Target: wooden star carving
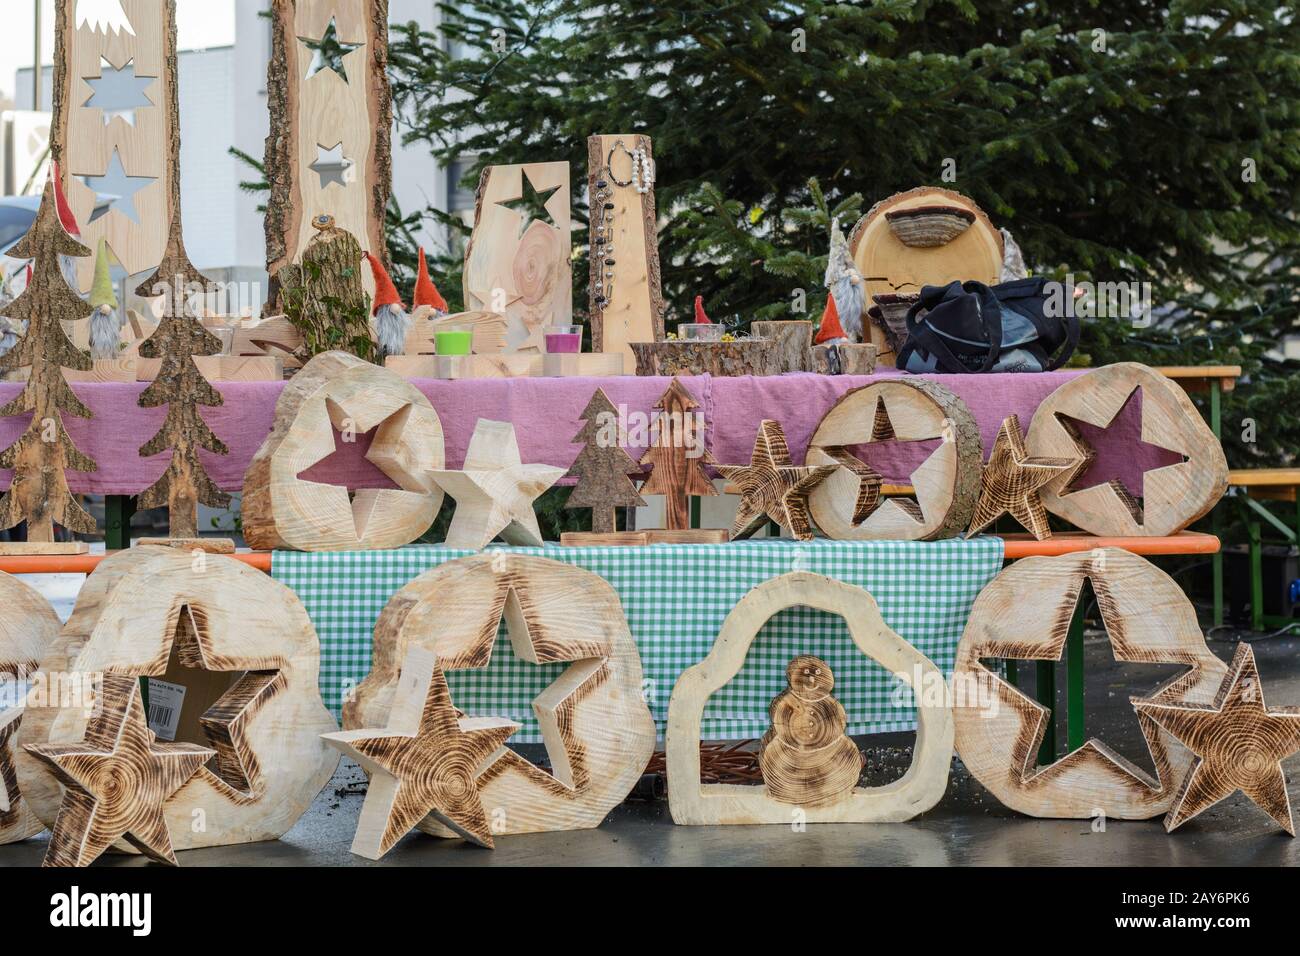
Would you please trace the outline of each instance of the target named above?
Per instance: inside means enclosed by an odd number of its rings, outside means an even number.
[[[432,480],[456,500],[456,509],[444,543],[449,547],[480,550],[498,535],[513,545],[542,545],[541,534],[533,508],[533,501],[565,474],[566,469],[540,464],[522,464],[513,424],[479,419],[469,445],[463,469],[459,471],[430,471]]]
[[[53,829],[43,866],[88,866],[120,838],[156,861],[177,865],[163,810],[167,800],[189,780],[216,751],[187,743],[159,744],[147,725],[137,677],[128,675],[104,675],[102,683],[101,712],[89,721],[82,744],[32,744],[24,749],[51,767],[66,789]]]
[[[1018,415],[1005,418],[1000,428],[988,462],[982,472],[980,493],[967,535],[974,535],[985,529],[1004,513],[1009,513],[1039,541],[1051,537],[1047,513],[1040,499],[1040,489],[1068,469],[1078,464],[1078,459],[1035,457],[1028,456]]]
[[[414,646],[408,650],[397,685],[387,728],[380,730],[361,729],[321,735],[325,741],[358,762],[371,776],[351,852],[370,859],[379,859],[428,814],[466,839],[490,849],[494,844],[489,823],[476,783],[477,772],[521,725],[500,717],[459,718],[435,653]]]
[[[16,810],[20,796],[17,783],[17,776],[13,761],[12,742],[20,724],[23,711],[22,706],[15,706],[0,712],[0,826],[8,824],[11,816]]]
[[[1168,832],[1239,790],[1257,804],[1294,837],[1295,829],[1281,760],[1300,750],[1300,707],[1289,707],[1274,711],[1267,710],[1251,645],[1240,643],[1230,668],[1211,705],[1164,703],[1133,697],[1133,706],[1189,748],[1196,755],[1163,823]]]
[[[770,518],[790,530],[798,540],[810,540],[814,535],[807,507],[807,495],[840,465],[812,466],[793,466],[781,425],[775,420],[762,420],[758,432],[749,466],[718,466],[718,470],[730,483],[726,491],[741,494],[741,499],[731,533],[733,539],[751,536]]]
[[[858,494],[850,521],[851,525],[855,527],[861,524],[879,506],[884,477],[874,470],[870,465],[854,456],[844,446],[831,446],[822,450],[830,457],[858,477],[859,481]]]

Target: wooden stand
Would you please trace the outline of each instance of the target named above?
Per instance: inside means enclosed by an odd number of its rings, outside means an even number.
[[[539,374],[546,377],[609,377],[625,375],[625,357],[623,353],[603,352],[590,353],[568,353],[544,354],[542,362],[542,366]]]
[[[588,192],[590,209],[591,252],[590,310],[594,351],[621,355],[629,369],[636,359],[629,343],[661,341],[664,337],[664,303],[661,290],[653,175],[652,143],[650,137],[639,134],[592,135],[588,139]],[[639,149],[649,164],[646,170],[633,171],[633,156]]]
[[[244,381],[281,381],[285,377],[282,357],[269,355],[257,356],[212,355],[194,357],[194,363],[202,377],[210,383]],[[135,381],[153,381],[160,372],[162,360],[142,358],[135,363]]]
[[[792,572],[762,583],[746,594],[727,617],[708,657],[681,674],[671,696],[666,738],[669,805],[674,822],[680,825],[789,824],[800,819],[808,823],[903,822],[936,805],[946,789],[953,744],[953,719],[942,674],[935,665],[885,624],[875,601],[866,590],[806,572]],[[801,772],[791,788],[758,787],[730,784],[701,785],[699,748],[701,719],[709,697],[738,674],[760,629],[778,612],[791,606],[807,606],[843,617],[856,647],[913,688],[919,704],[915,753],[910,767],[900,780],[882,788],[843,787],[831,784],[838,776],[819,783]],[[794,794],[810,801],[794,806],[787,799]],[[777,778],[784,782],[790,777],[783,771]],[[765,737],[765,751],[772,742]]]
[[[811,438],[806,460],[810,464],[843,464],[852,446],[892,439],[907,441],[941,440],[936,450],[909,478],[916,497],[886,497],[862,519],[857,508],[863,476],[851,467],[840,467],[808,497],[812,519],[828,537],[844,540],[883,539],[930,540],[954,536],[967,528],[980,488],[982,451],[979,427],[964,402],[943,386],[923,378],[878,381],[846,392],[825,415]]]
[[[277,403],[274,428],[252,459],[244,478],[243,520],[245,538],[253,549],[343,550],[393,548],[414,541],[431,526],[444,497],[428,475],[445,465],[442,426],[428,399],[400,376],[343,352],[326,352],[314,358],[286,384]],[[335,430],[353,435],[376,430],[366,457],[398,485],[398,489],[360,489],[350,496],[347,488],[300,479],[301,473],[335,452]]]
[[[36,671],[46,650],[58,636],[62,624],[48,601],[34,589],[17,578],[0,572],[0,605],[5,611],[0,617],[0,673],[13,690],[20,691],[28,679]],[[28,807],[19,788],[15,768],[15,750],[23,709],[20,699],[15,706],[0,709],[0,813],[0,845],[23,840],[42,831],[46,827]]]
[[[633,342],[628,344],[635,356],[637,376],[670,376],[709,375],[729,377],[751,375],[758,376],[779,374],[782,366],[781,342],[762,339],[743,339],[730,342],[702,342],[678,340],[642,343]]]
[[[641,546],[655,544],[725,544],[730,540],[727,529],[693,529],[679,530],[649,529],[651,530],[606,533],[584,532],[562,532],[560,541],[563,546],[582,547],[611,546]]]
[[[776,374],[813,371],[811,354],[813,333],[812,323],[807,320],[786,320],[784,321],[756,321],[751,324],[752,334],[758,338],[776,342],[779,357]]]
[[[32,542],[0,542],[0,555],[7,556],[66,555],[80,555],[89,553],[89,543],[82,541],[52,542]]]
[[[498,750],[477,772],[474,784],[497,823],[493,835],[593,828],[627,796],[643,773],[655,746],[655,726],[643,695],[641,662],[615,591],[603,578],[589,571],[543,558],[502,551],[453,560],[416,578],[392,596],[375,626],[372,670],[343,708],[345,729],[387,725],[402,663],[411,648],[422,647],[436,654],[444,670],[489,667],[503,616],[515,657],[539,665],[567,663],[567,668],[534,701],[552,771],[542,770],[511,750]],[[441,836],[458,836],[435,818],[426,818],[420,829]]]
[[[137,547],[108,556],[85,581],[70,619],[44,654],[39,674],[85,688],[99,674],[117,675],[136,687],[140,676],[164,676],[174,661],[183,672],[221,672],[235,678],[220,697],[200,711],[204,740],[177,741],[216,750],[215,760],[201,768],[162,805],[165,829],[175,850],[276,839],[292,826],[332,775],[339,758],[318,737],[337,728],[322,702],[318,687],[319,643],[305,610],[292,592],[263,573],[233,559],[212,555],[201,563],[173,548]],[[93,718],[96,700],[73,693],[29,707],[23,717],[23,744],[80,747]],[[54,823],[64,799],[60,779],[48,764],[28,754],[18,754],[18,779],[33,810],[48,824]],[[136,849],[118,841],[118,849]]]
[[[499,354],[473,355],[462,356],[412,355],[388,356],[385,360],[385,367],[403,378],[430,378],[448,380],[492,378],[513,378],[532,377],[541,370],[543,357],[539,354]]]
[[[234,554],[236,550],[234,540],[225,538],[205,538],[201,537],[187,538],[166,538],[144,537],[136,541],[136,546],[150,546],[169,547],[188,552],[199,551],[210,554]]]
[[[1193,757],[1150,719],[1139,714],[1139,722],[1157,770],[1154,779],[1096,738],[1047,767],[1034,766],[1051,712],[992,672],[982,661],[993,659],[1060,661],[1084,580],[1091,580],[1116,661],[1190,665],[1150,696],[1152,702],[1210,704],[1228,668],[1207,648],[1191,604],[1174,580],[1144,559],[1113,547],[1053,558],[1034,557],[1015,562],[999,574],[977,597],[957,651],[953,680],[957,752],[973,776],[1007,807],[1035,817],[1089,819],[1101,812],[1110,819],[1145,819],[1167,811]]]

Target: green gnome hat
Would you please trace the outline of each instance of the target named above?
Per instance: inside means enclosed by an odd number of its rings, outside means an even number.
[[[105,304],[116,310],[119,304],[116,297],[110,273],[109,258],[105,240],[101,237],[97,247],[93,282],[90,292],[89,303],[93,309],[98,309]]]

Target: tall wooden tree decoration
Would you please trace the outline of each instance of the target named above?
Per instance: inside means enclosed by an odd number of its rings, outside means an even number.
[[[572,441],[585,443],[566,476],[575,477],[579,480],[567,500],[565,508],[590,508],[592,513],[592,533],[611,534],[616,531],[615,514],[617,507],[643,506],[645,502],[628,476],[639,471],[639,466],[624,450],[616,410],[602,389],[598,388],[582,413],[583,427]]]
[[[98,470],[95,462],[76,448],[63,427],[63,411],[81,418],[92,418],[90,410],[76,397],[62,373],[62,366],[83,371],[91,369],[90,357],[76,349],[64,333],[62,322],[85,318],[87,305],[65,281],[58,257],[89,257],[90,251],[68,235],[59,221],[52,179],[47,182],[36,219],[25,237],[10,251],[13,258],[33,260],[31,278],[24,292],[4,310],[7,318],[28,323],[26,334],[0,360],[0,371],[30,366],[30,373],[23,391],[0,410],[0,417],[32,412],[31,422],[19,439],[0,454],[0,468],[15,470],[10,489],[0,500],[0,529],[10,528],[26,519],[29,549],[5,545],[6,550],[37,550],[48,553],[85,551],[85,544],[54,545],[54,522],[70,530],[89,534],[96,532],[96,521],[73,500],[64,474],[67,468],[88,473]]]
[[[229,448],[213,433],[201,416],[200,406],[217,407],[223,404],[222,396],[202,375],[192,357],[219,354],[222,343],[201,325],[191,303],[191,295],[205,288],[205,281],[188,259],[180,234],[180,210],[178,201],[166,253],[158,271],[137,289],[137,295],[148,297],[163,295],[165,304],[158,328],[138,347],[141,357],[161,359],[161,367],[155,379],[138,397],[140,407],[167,406],[167,415],[161,428],[138,452],[146,459],[172,448],[172,456],[164,474],[138,497],[140,508],[169,507],[169,543],[180,546],[203,546],[230,551],[227,539],[198,541],[197,508],[200,503],[215,507],[227,507],[231,497],[218,489],[208,476],[198,454],[200,448],[224,456]]]
[[[640,463],[654,466],[651,476],[641,487],[642,494],[663,494],[666,502],[666,527],[671,530],[689,529],[689,496],[705,496],[719,494],[702,468],[714,462],[703,446],[703,424],[694,413],[699,404],[675,376],[669,387],[654,406],[660,410],[657,433]]]

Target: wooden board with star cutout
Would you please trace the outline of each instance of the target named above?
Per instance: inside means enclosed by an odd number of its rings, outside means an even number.
[[[474,226],[465,251],[463,281],[465,310],[501,313],[507,319],[505,352],[544,353],[544,331],[547,326],[572,324],[571,207],[569,164],[565,162],[546,162],[485,167],[477,187]]]
[[[547,465],[522,463],[513,423],[478,419],[461,470],[433,470],[428,473],[429,478],[456,501],[456,509],[446,535],[446,547],[480,550],[498,536],[510,544],[539,546],[543,543],[533,506],[534,500],[565,474],[565,469]]]
[[[491,825],[476,783],[477,770],[494,757],[520,725],[507,719],[492,717],[461,717],[455,707],[436,653],[412,645],[403,660],[386,726],[381,729],[356,729],[322,735],[328,743],[360,764],[371,777],[351,852],[377,861],[428,815],[467,840],[487,848],[494,848]]]
[[[584,569],[541,557],[498,551],[449,561],[409,582],[389,600],[375,627],[371,671],[343,707],[343,727],[348,730],[388,725],[403,659],[414,646],[433,652],[446,672],[492,667],[494,656],[502,652],[536,665],[567,665],[554,681],[533,700],[533,708],[552,769],[544,770],[509,749],[497,752],[477,773],[475,783],[496,835],[593,828],[628,795],[645,769],[655,746],[655,726],[643,694],[641,661],[616,592],[602,577]],[[441,836],[458,836],[434,818],[426,818],[420,829]],[[511,650],[500,649],[498,631],[503,618]]]
[[[750,537],[772,519],[799,540],[810,540],[815,536],[808,514],[809,494],[837,469],[835,464],[794,466],[779,421],[764,420],[760,423],[750,465],[721,465],[716,468],[728,482],[725,491],[741,495],[731,534],[732,539]]]
[[[178,741],[211,749],[216,753],[167,801],[163,811],[174,850],[278,839],[297,821],[337,767],[338,757],[319,737],[338,728],[319,694],[320,648],[306,609],[291,590],[242,562],[220,555],[195,556],[166,547],[139,546],[107,557],[84,582],[72,614],[43,657],[37,681],[54,677],[76,689],[104,673],[132,679],[164,676],[173,661],[199,675],[193,686],[210,683],[209,674],[229,675],[223,690],[201,715],[198,738]],[[33,696],[23,716],[22,744],[80,745],[94,716],[94,698],[74,694],[38,702]],[[25,752],[17,754],[19,784],[32,809],[48,826],[56,822],[66,787],[48,764]],[[130,844],[118,841],[117,849],[132,850]]]
[[[875,599],[866,589],[798,570],[768,580],[750,590],[729,613],[707,658],[681,673],[671,695],[666,736],[666,755],[670,813],[678,825],[717,825],[790,824],[801,817],[806,823],[860,823],[905,821],[933,807],[946,792],[955,730],[948,695],[926,692],[925,687],[945,687],[943,676],[934,663],[885,624]],[[916,746],[911,764],[901,779],[881,787],[851,786],[830,791],[817,780],[806,778],[789,788],[790,780],[774,779],[774,788],[736,784],[702,784],[700,758],[701,720],[710,697],[739,673],[760,630],[776,613],[793,606],[805,606],[843,617],[855,647],[916,691],[917,708]],[[796,790],[804,803],[792,806],[789,790]]]
[[[1228,470],[1223,448],[1183,389],[1155,370],[1138,363],[1118,363],[1090,371],[1063,384],[1040,404],[1032,419],[1026,439],[1027,452],[1034,457],[1077,459],[1077,464],[1043,487],[1040,498],[1048,511],[1097,536],[1164,536],[1176,534],[1210,511],[1227,490]],[[1140,497],[1117,480],[1076,489],[1095,457],[1095,451],[1082,439],[1076,421],[1100,428],[1110,426],[1136,391],[1141,391],[1141,442],[1157,445],[1182,457],[1181,461],[1144,473]]]
[[[1070,622],[1085,581],[1090,580],[1115,660],[1145,664],[1177,664],[1186,668],[1147,696],[1158,703],[1209,704],[1227,669],[1206,645],[1193,606],[1172,578],[1143,558],[1119,549],[1107,548],[1057,557],[1030,557],[1011,564],[983,589],[973,606],[958,648],[953,678],[957,752],[973,776],[1006,806],[1034,817],[1088,819],[1100,812],[1113,819],[1147,819],[1167,811],[1193,757],[1170,734],[1139,712],[1137,719],[1154,764],[1154,777],[1096,738],[1046,767],[1035,765],[1051,712],[987,667],[988,659],[1059,661],[1064,653]]]
[[[1251,644],[1243,642],[1238,645],[1228,672],[1209,704],[1132,698],[1134,708],[1195,754],[1163,822],[1168,833],[1239,790],[1273,818],[1292,837],[1296,834],[1282,761],[1300,750],[1300,707],[1269,708],[1266,704]]]
[[[25,839],[45,829],[45,824],[29,809],[18,784],[14,748],[22,717],[25,692],[47,648],[58,635],[61,625],[57,615],[47,599],[19,578],[0,572],[0,675],[0,845]]]
[[[125,24],[116,18],[78,17],[79,0],[56,0],[51,135],[51,159],[58,163],[63,191],[81,232],[80,241],[93,250],[102,239],[129,275],[150,271],[162,261],[173,216],[173,187],[179,180],[180,129],[177,94],[176,0],[119,0]],[[89,289],[93,276],[93,256],[77,261],[77,276],[83,292]],[[102,195],[116,196],[106,212],[92,219]]]
[[[384,217],[391,189],[392,100],[388,77],[388,0],[276,0],[271,9],[271,50],[267,79],[267,97],[271,120],[264,159],[270,186],[265,223],[268,275],[275,276],[283,267],[297,263],[313,236],[312,219],[330,214],[339,228],[355,236],[364,249],[388,264]],[[362,269],[362,283],[373,294],[371,270]],[[269,301],[277,301],[274,281]]]
[[[287,383],[277,402],[274,427],[253,458],[244,477],[243,526],[245,539],[255,550],[290,549],[313,551],[393,548],[414,541],[432,525],[444,496],[429,475],[444,466],[443,432],[437,413],[424,395],[395,373],[336,350],[315,357]],[[346,487],[302,479],[300,474],[335,452],[336,430],[342,441],[354,441],[373,429],[374,435],[365,457],[393,481],[396,488],[362,488],[351,494]]]
[[[988,461],[982,470],[980,494],[967,533],[973,535],[985,530],[1003,514],[1010,514],[1039,541],[1051,537],[1051,528],[1040,495],[1040,489],[1067,469],[1078,465],[1081,456],[1070,458],[1041,458],[1029,456],[1025,448],[1023,434],[1018,416],[1014,414],[1003,420]]]
[[[811,492],[808,503],[812,520],[828,537],[841,540],[886,539],[931,540],[955,536],[968,526],[979,492],[983,448],[978,425],[966,404],[946,387],[930,380],[910,378],[881,381],[847,391],[826,413],[811,437],[806,459],[808,465],[836,465],[831,475]],[[892,441],[935,443],[932,453],[908,478],[914,494],[885,497],[871,487],[881,485],[881,477],[869,463],[870,443]]]

